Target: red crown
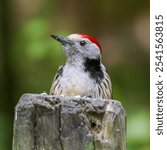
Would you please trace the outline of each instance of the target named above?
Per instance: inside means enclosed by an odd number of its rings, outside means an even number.
[[[86,34],[78,34],[80,35],[84,38],[86,38],[90,40],[91,42],[96,44],[99,48],[101,53],[102,53],[102,48],[99,42],[98,41],[98,40],[91,36]]]

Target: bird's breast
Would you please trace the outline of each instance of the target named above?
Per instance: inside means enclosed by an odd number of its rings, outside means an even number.
[[[85,72],[81,70],[77,70],[76,68],[72,68],[68,69],[64,68],[62,77],[60,83],[61,81],[62,89],[62,94],[68,95],[71,96],[79,95],[84,96],[88,96],[90,92],[91,94],[92,89],[94,89],[94,83],[90,79],[88,73]]]

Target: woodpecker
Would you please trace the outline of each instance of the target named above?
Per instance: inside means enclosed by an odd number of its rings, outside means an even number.
[[[67,58],[65,65],[61,66],[58,71],[54,78],[50,91],[51,96],[52,95],[60,95],[77,96],[77,95],[89,97],[94,98],[111,99],[112,97],[112,90],[111,81],[109,75],[108,75],[104,66],[101,62],[102,47],[101,46],[97,39],[89,35],[85,34],[72,34],[67,37],[68,38],[58,36],[56,35],[51,35],[51,37],[61,43]]]

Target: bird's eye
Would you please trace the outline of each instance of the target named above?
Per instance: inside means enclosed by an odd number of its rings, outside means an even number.
[[[85,46],[86,44],[86,42],[85,41],[81,41],[80,44],[81,46]]]

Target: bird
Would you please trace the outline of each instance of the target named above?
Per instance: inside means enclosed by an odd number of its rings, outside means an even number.
[[[50,95],[56,95],[77,96],[93,98],[110,99],[112,99],[112,85],[111,80],[106,70],[105,66],[101,63],[102,48],[98,40],[87,34],[75,33],[66,37],[62,37],[57,35],[51,35],[52,38],[61,43],[62,46],[64,51],[67,58],[66,63],[59,68],[56,74],[52,83],[50,91]]]

